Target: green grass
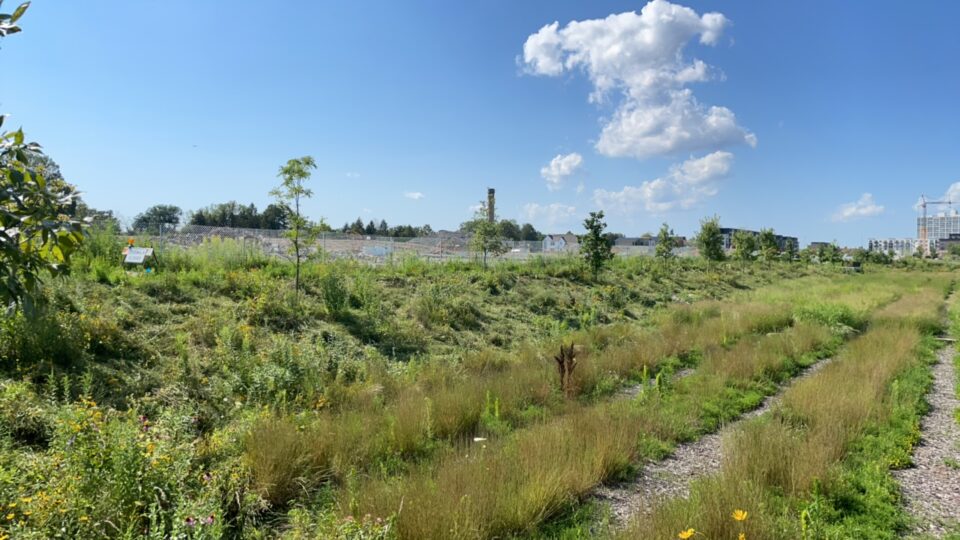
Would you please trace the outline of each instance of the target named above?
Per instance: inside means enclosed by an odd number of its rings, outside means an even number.
[[[231,240],[212,241],[191,250],[166,250],[157,274],[130,273],[117,266],[118,239],[104,234],[91,239],[69,277],[47,284],[47,308],[37,320],[14,316],[0,321],[0,504],[18,509],[0,531],[17,538],[204,537],[376,538],[402,534],[417,504],[376,510],[368,520],[361,509],[375,485],[400,486],[424,471],[439,471],[476,449],[506,453],[502,472],[519,490],[511,495],[490,484],[489,500],[521,500],[497,525],[451,520],[462,531],[514,531],[539,535],[534,524],[571,513],[573,524],[591,512],[577,506],[575,496],[601,480],[628,472],[637,456],[656,456],[750,407],[796,369],[823,340],[825,323],[838,333],[855,333],[867,323],[869,313],[943,274],[895,271],[841,277],[827,267],[714,265],[695,260],[617,259],[595,282],[575,258],[499,264],[486,272],[476,264],[397,259],[379,268],[345,261],[312,261],[304,267],[304,294],[291,292],[292,265],[265,257]],[[563,342],[581,346],[572,396],[559,392],[552,356]],[[621,387],[654,378],[663,369],[661,390],[636,403],[612,399]],[[583,451],[556,456],[547,441],[565,442],[575,431]],[[697,365],[699,374],[674,384],[667,375],[680,367]],[[539,473],[516,472],[510,458]],[[447,492],[459,501],[465,489]]]

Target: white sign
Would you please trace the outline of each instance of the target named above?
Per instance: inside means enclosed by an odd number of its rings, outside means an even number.
[[[153,255],[153,248],[140,248],[130,247],[127,251],[124,261],[125,263],[134,264],[141,264],[145,262],[145,260]]]

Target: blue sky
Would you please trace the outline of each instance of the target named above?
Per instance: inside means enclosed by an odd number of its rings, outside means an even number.
[[[289,158],[309,154],[319,161],[307,213],[337,226],[358,217],[455,229],[491,186],[497,189],[500,216],[533,222],[544,232],[577,230],[588,211],[606,208],[611,229],[635,236],[668,222],[681,234],[692,234],[702,216],[718,214],[727,226],[770,227],[806,242],[827,239],[858,246],[872,236],[914,236],[917,197],[945,195],[960,178],[960,70],[955,68],[960,46],[960,3],[879,2],[744,2],[694,1],[646,6],[644,2],[307,2],[65,1],[36,0],[21,22],[25,32],[5,39],[0,50],[0,111],[11,114],[7,126],[23,126],[29,138],[41,142],[90,204],[130,218],[154,203],[176,204],[187,210],[229,200],[265,206],[279,166]]]

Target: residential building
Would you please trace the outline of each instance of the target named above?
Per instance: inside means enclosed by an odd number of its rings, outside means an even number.
[[[886,254],[893,252],[895,258],[901,258],[911,256],[919,249],[921,245],[920,240],[913,238],[873,238],[868,241],[867,251],[879,252]]]
[[[564,234],[554,234],[546,235],[543,240],[543,252],[578,252],[580,247],[577,235],[570,233]]]
[[[960,234],[960,214],[955,208],[947,212],[942,212],[932,216],[922,217],[917,217],[917,238],[923,238],[923,226],[926,222],[926,236],[931,242],[931,248],[938,248],[938,241],[950,238],[950,234]]]

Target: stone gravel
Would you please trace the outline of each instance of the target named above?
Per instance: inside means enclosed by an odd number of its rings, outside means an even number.
[[[949,532],[960,533],[960,428],[954,415],[960,404],[956,392],[956,376],[953,359],[956,352],[953,345],[940,349],[937,362],[933,367],[934,384],[926,399],[932,408],[921,424],[921,440],[914,450],[912,468],[894,471],[895,478],[899,481],[905,504],[916,520],[910,534],[941,538]]]
[[[722,458],[722,441],[724,436],[744,421],[766,413],[779,402],[788,385],[775,394],[766,398],[759,407],[747,413],[713,433],[705,435],[696,441],[679,445],[672,455],[663,460],[645,463],[637,476],[632,480],[614,485],[601,486],[593,493],[595,498],[610,505],[614,525],[624,525],[636,516],[649,514],[662,501],[677,497],[686,497],[689,493],[689,486],[692,481],[706,475],[719,472]],[[827,365],[831,359],[824,359],[810,367],[792,381],[811,376]]]

